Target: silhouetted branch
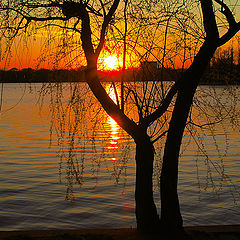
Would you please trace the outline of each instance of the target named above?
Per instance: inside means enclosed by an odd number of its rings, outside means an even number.
[[[93,61],[94,50],[92,42],[92,38],[91,37],[92,33],[90,23],[90,19],[88,11],[84,8],[82,8],[82,17],[81,15],[82,25],[81,34],[82,46],[86,56],[87,61],[89,61],[91,59]]]
[[[206,39],[211,41],[212,42],[216,41],[219,37],[219,34],[215,17],[212,0],[201,0],[201,5],[203,16],[203,21],[204,27],[206,34]]]
[[[153,141],[152,139],[152,143],[158,142],[157,141],[168,133],[168,130],[165,131],[161,134],[157,136]]]
[[[219,0],[215,0],[221,7],[221,13],[224,14],[228,22],[229,26],[229,28],[227,32],[221,37],[220,38],[218,42],[218,46],[220,46],[224,44],[232,38],[240,29],[240,22],[236,22],[236,21],[231,10],[229,8],[224,2]]]
[[[115,98],[116,100],[117,106],[120,107],[119,98],[115,83],[113,81],[111,85],[112,86],[113,86]]]
[[[75,27],[77,26],[71,27],[67,26],[63,26],[59,24],[51,23],[47,24],[46,24],[37,28],[38,29],[43,29],[43,28],[52,26],[53,27],[57,27],[63,29],[72,30],[80,34],[82,32],[80,30]]]
[[[172,100],[174,96],[177,92],[177,88],[179,84],[178,83],[179,81],[175,83],[174,84],[168,92],[166,96],[163,100],[160,105],[154,112],[149,115],[145,117],[140,125],[145,128],[146,128],[154,121],[162,116],[166,111],[172,101]]]
[[[234,27],[237,23],[234,17],[232,12],[226,4],[221,0],[213,0],[216,2],[221,6],[221,8],[220,12],[225,15],[226,18],[228,22],[230,28]]]
[[[70,19],[67,17],[50,17],[52,16],[48,17],[37,17],[29,16],[25,16],[25,20],[26,19],[29,21],[37,21],[41,22],[54,20],[58,20],[65,21]]]
[[[104,19],[106,16],[106,12],[104,4],[102,1],[103,0],[99,0],[102,7]]]
[[[114,14],[119,4],[120,0],[114,0],[114,1],[107,15],[105,16],[100,35],[100,40],[97,48],[96,49],[95,53],[97,57],[99,55],[101,50],[102,50],[105,40],[105,38],[106,30],[109,25],[110,21],[111,21]]]
[[[140,124],[143,118],[143,113],[142,109],[143,111],[141,104],[140,106],[139,99],[140,101],[138,94],[136,93],[137,92],[131,89],[129,89],[129,93],[132,93],[134,98],[134,100],[138,110],[139,120]]]
[[[40,21],[44,22],[42,21],[57,20],[61,20],[65,21],[69,19],[70,18],[57,16],[52,17],[54,16],[44,17],[34,17],[30,15],[26,12],[23,10],[19,10],[14,8],[8,7],[4,7],[0,9],[2,10],[11,11],[15,12],[20,15],[25,19],[28,21],[32,21],[32,20],[36,21]]]
[[[143,133],[137,124],[132,120],[128,118],[114,102],[107,93],[99,81],[99,80],[96,74],[91,70],[93,69],[89,69],[88,71],[87,69],[87,74],[89,75],[88,84],[93,93],[98,100],[101,104],[105,111],[117,122],[119,126],[125,130],[129,135],[133,137],[136,142],[143,137]],[[91,76],[93,74],[96,76]]]
[[[23,6],[30,9],[45,8],[55,7],[59,7],[62,5],[56,2],[51,2],[53,3],[45,4],[39,4],[39,3],[37,4],[21,3],[21,6]]]

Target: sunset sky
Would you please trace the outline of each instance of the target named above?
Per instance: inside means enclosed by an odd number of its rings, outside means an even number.
[[[8,69],[15,68],[19,69],[28,68],[46,68],[50,69],[54,68],[59,69],[61,68],[76,69],[87,64],[81,46],[80,35],[71,31],[64,31],[59,28],[47,28],[40,25],[32,24],[11,42],[11,51],[5,51],[6,43],[4,39],[1,39],[0,53],[1,57],[0,62],[0,69]],[[184,29],[181,29],[181,25],[178,26],[176,20],[172,20],[171,27],[168,31],[165,54],[164,51],[165,38],[164,40],[166,23],[161,26],[150,26],[133,25],[139,23],[128,24],[127,43],[126,68],[139,67],[141,61],[147,60],[154,61],[158,60],[161,66],[163,58],[165,67],[182,68],[188,67],[193,59],[194,53],[201,45],[203,36],[195,35],[201,33],[200,29],[196,30],[196,25],[189,26],[189,35],[184,37]],[[112,29],[106,37],[106,43],[98,59],[98,68],[108,70],[118,70],[122,68],[123,64],[123,51],[122,34],[124,31],[123,22],[116,22],[116,30]],[[93,42],[97,43],[99,35],[99,26],[95,19],[92,20],[92,34]],[[235,37],[225,48],[234,47],[237,54],[238,43]],[[121,6],[118,14],[122,14]],[[222,26],[219,31],[224,31],[223,28]],[[234,8],[235,1],[231,4]],[[186,58],[183,64],[183,56]],[[198,18],[198,13],[195,17]]]
[[[0,69],[4,69],[7,70],[13,68],[21,69],[26,68],[45,68],[49,69],[56,68],[61,68],[76,69],[82,66],[86,65],[84,55],[81,51],[78,57],[78,51],[74,51],[68,56],[63,59],[54,59],[53,53],[51,51],[47,52],[44,45],[44,41],[47,41],[41,36],[34,37],[29,37],[26,44],[24,38],[14,41],[10,52],[4,53],[7,59],[0,59]],[[113,49],[112,52],[108,51],[104,51],[100,54],[98,62],[98,68],[101,70],[120,70],[123,65],[123,58],[122,49],[120,48],[118,49]],[[126,67],[129,68],[135,67],[139,67],[140,63],[138,58],[135,54],[135,56],[127,54],[126,61]],[[227,44],[224,48],[234,47],[235,51],[235,55],[237,55],[239,46],[236,39]],[[175,57],[174,63],[176,68],[181,68],[182,66],[181,58],[181,54]],[[190,61],[186,61],[184,66],[187,67],[191,61],[191,59],[188,60]],[[71,62],[71,58],[74,60]],[[154,58],[149,60],[155,60]]]

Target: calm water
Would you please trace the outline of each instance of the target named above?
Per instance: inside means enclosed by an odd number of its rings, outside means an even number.
[[[23,84],[4,84],[3,107],[0,119],[0,230],[45,229],[68,228],[106,228],[135,227],[134,202],[134,177],[135,173],[134,156],[134,144],[131,139],[119,129],[115,122],[104,114],[100,116],[102,123],[96,126],[93,116],[98,110],[89,112],[87,108],[76,116],[85,114],[86,118],[84,122],[77,126],[77,133],[72,121],[66,126],[61,125],[62,118],[68,116],[59,114],[61,107],[54,113],[49,105],[51,98],[46,96],[43,102],[39,101],[39,92],[41,85],[36,84],[31,86]],[[193,139],[189,142],[190,136],[189,132],[185,135],[180,165],[179,188],[179,196],[185,225],[239,224],[240,209],[239,200],[240,182],[239,178],[240,172],[239,130],[230,128],[227,123],[213,130],[214,136],[209,132],[198,133],[202,141],[199,145],[209,154],[208,158],[198,151]],[[155,189],[156,202],[159,203],[159,194],[156,180]],[[157,153],[156,159],[160,155],[161,143],[156,147]],[[74,176],[72,166],[77,168],[79,175]],[[231,180],[222,177],[226,173]],[[59,130],[59,126],[68,130],[63,131]],[[215,174],[216,170],[222,174]]]

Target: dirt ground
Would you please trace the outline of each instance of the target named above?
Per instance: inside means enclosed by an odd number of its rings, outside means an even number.
[[[175,235],[167,236],[162,234],[154,235],[144,235],[140,233],[135,229],[125,228],[127,229],[93,229],[85,230],[87,229],[71,230],[42,230],[20,231],[4,231],[0,232],[0,240],[155,240],[182,239],[186,240],[190,239],[195,240],[240,240],[240,225],[232,225],[230,226],[213,226],[185,227],[185,231],[187,235],[183,237]]]

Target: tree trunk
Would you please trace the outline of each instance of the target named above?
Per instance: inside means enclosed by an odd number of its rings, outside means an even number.
[[[178,171],[179,153],[184,131],[194,95],[200,79],[209,63],[216,49],[216,44],[206,41],[195,58],[191,66],[185,74],[178,89],[178,92],[170,124],[164,151],[163,162],[161,176],[161,223],[164,229],[174,231],[183,229],[183,222],[180,209],[177,190],[178,178]]]
[[[192,102],[192,98],[195,91],[194,90],[189,93],[187,97],[183,90],[183,92],[179,90],[170,125],[167,140],[165,146],[161,176],[161,218],[163,229],[168,230],[178,230],[182,229],[183,223],[182,217],[180,211],[177,189],[178,179],[178,165],[179,153],[183,134],[190,107]]]
[[[156,207],[154,202],[153,195],[153,185],[152,178],[153,172],[154,150],[153,144],[147,135],[142,141],[136,143],[136,187],[135,191],[136,211],[137,228],[141,231],[146,232],[157,232],[160,228],[160,222]]]

